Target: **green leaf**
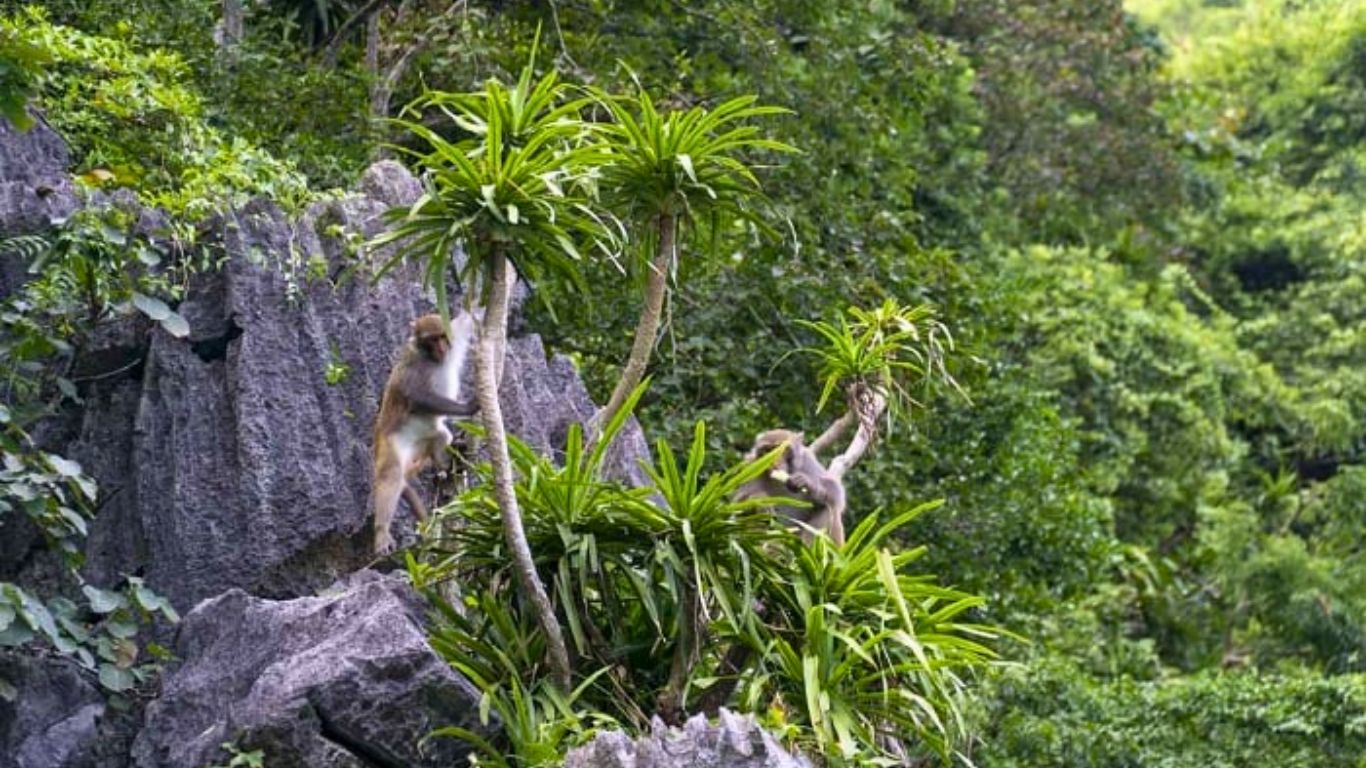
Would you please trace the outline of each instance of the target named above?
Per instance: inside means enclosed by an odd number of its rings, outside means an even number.
[[[90,585],[86,585],[81,588],[88,600],[91,610],[98,614],[107,614],[125,606],[126,602],[124,596],[116,592],[105,590]]]
[[[173,313],[168,305],[159,299],[135,292],[132,299],[134,306],[154,321],[161,321],[169,317]]]
[[[74,481],[87,501],[94,501],[98,495],[98,487],[93,479],[86,475],[82,475],[74,478]]]
[[[168,316],[159,320],[160,326],[171,335],[176,338],[186,338],[190,333],[191,329],[187,321],[178,313],[171,311]]]
[[[35,636],[34,631],[25,623],[21,621],[14,621],[6,628],[0,631],[0,647],[13,647],[20,646],[32,641]]]
[[[83,537],[87,535],[87,523],[86,519],[75,511],[65,506],[58,507],[58,513],[79,535]]]
[[[111,636],[121,639],[130,639],[134,637],[138,634],[138,626],[136,622],[125,619],[111,619],[105,623],[105,629]]]
[[[677,159],[678,163],[682,166],[689,179],[695,183],[698,181],[696,173],[693,166],[692,159],[688,154],[678,154]]]
[[[64,638],[48,608],[40,601],[31,595],[21,592],[22,598],[22,604],[19,610],[19,615],[33,628],[42,632],[54,644],[61,642]]]
[[[135,582],[130,580],[132,588],[131,593],[136,604],[144,610],[148,612],[155,612],[162,608],[164,603],[164,599],[150,588],[145,585],[141,580]]]
[[[135,679],[130,671],[119,667],[113,663],[100,663],[98,676],[100,683],[105,689],[117,693],[128,691],[135,685]]]
[[[79,463],[53,454],[47,454],[46,457],[48,462],[57,473],[64,477],[76,477],[82,473],[82,468]]]

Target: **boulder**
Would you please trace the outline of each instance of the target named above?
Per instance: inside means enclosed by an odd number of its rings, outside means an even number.
[[[16,688],[13,700],[0,699],[0,768],[74,768],[83,764],[96,743],[99,722],[107,709],[99,689],[70,661],[62,659],[41,659],[15,654],[0,657],[0,678]]]
[[[479,691],[436,655],[427,644],[418,597],[400,578],[359,572],[326,595],[282,601],[259,599],[235,589],[202,603],[182,620],[175,651],[185,662],[165,673],[159,697],[148,705],[144,727],[133,745],[133,765],[139,768],[197,768],[226,761],[220,745],[229,741],[244,750],[261,750],[267,766],[311,768],[429,767],[462,765],[469,746],[453,739],[421,740],[434,729],[451,724],[489,733],[478,721]]]
[[[771,734],[760,727],[751,717],[735,714],[722,709],[714,726],[702,715],[693,716],[680,728],[667,728],[657,718],[652,733],[633,739],[619,730],[600,733],[588,744],[570,751],[563,768],[810,768],[811,762],[804,757],[794,756],[782,748]]]

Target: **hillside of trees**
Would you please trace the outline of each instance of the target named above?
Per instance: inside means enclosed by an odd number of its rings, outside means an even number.
[[[81,354],[100,329],[136,316],[176,338],[193,281],[224,266],[211,244],[224,219],[263,197],[291,217],[343,196],[376,160],[399,160],[425,181],[427,198],[389,213],[393,234],[370,237],[322,222],[354,264],[343,271],[302,250],[266,259],[304,303],[319,282],[366,281],[376,254],[396,246],[436,290],[434,311],[459,312],[455,294],[497,297],[504,254],[530,286],[511,325],[573,361],[594,402],[627,405],[571,430],[549,458],[501,437],[485,406],[470,439],[483,447],[421,541],[392,558],[432,608],[431,647],[477,686],[504,726],[487,735],[480,764],[551,765],[604,729],[647,732],[656,713],[672,723],[725,702],[823,765],[1130,766],[1366,766],[1366,2],[1355,0],[882,0],[841,4],[795,0],[182,0],[0,0],[0,121],[64,137],[82,209],[40,231],[0,232],[0,256],[23,280],[0,290],[0,538],[21,521],[38,526],[65,588],[0,567],[0,653],[72,656],[114,697],[153,696],[176,614],[172,587],[132,573],[113,583],[83,573],[85,528],[103,504],[93,481],[41,439],[52,416],[82,404]],[[763,470],[743,458],[764,429],[803,430],[809,444],[847,413],[847,544],[802,539],[732,495]],[[651,450],[637,490],[599,470],[632,412]],[[620,385],[653,286],[663,292],[641,389]],[[534,564],[517,569],[501,471],[507,469]],[[222,758],[272,763],[246,738]],[[332,385],[349,375],[341,358],[316,374]],[[542,87],[563,114],[525,106]],[[157,211],[159,230],[148,236],[137,211]],[[543,582],[545,617],[525,578]],[[446,255],[461,241],[467,271]],[[484,739],[456,728],[437,738]],[[0,698],[19,695],[0,675]]]

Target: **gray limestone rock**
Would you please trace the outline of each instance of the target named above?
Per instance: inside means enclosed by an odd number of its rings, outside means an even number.
[[[48,126],[40,115],[28,132],[21,133],[6,120],[0,117],[0,239],[39,232],[68,217],[75,211],[79,203],[68,173],[69,153],[65,141]],[[0,253],[0,298],[7,296],[25,281],[25,263],[13,254]]]
[[[206,599],[186,620],[176,652],[183,661],[149,710],[135,750],[138,766],[202,766],[221,759],[218,743],[240,735],[274,755],[269,766],[451,765],[464,746],[436,743],[431,757],[411,751],[430,727],[470,721],[478,696],[428,650],[407,590],[387,581],[353,583],[342,595],[304,598],[369,564],[370,433],[383,384],[411,319],[434,307],[415,270],[404,264],[376,281],[364,266],[344,280],[356,260],[352,245],[381,232],[386,208],[414,201],[421,185],[397,163],[379,163],[363,177],[360,195],[317,203],[295,218],[268,202],[257,201],[216,221],[193,256],[222,266],[194,278],[177,310],[191,325],[189,337],[180,340],[138,315],[96,328],[70,371],[84,402],[33,431],[43,447],[78,461],[102,488],[87,544],[85,578],[110,586],[127,574],[140,575],[184,612]],[[130,728],[106,736],[110,719],[98,690],[76,678],[27,670],[20,706],[0,707],[0,767],[112,768],[127,765]],[[559,452],[571,424],[588,420],[597,410],[568,359],[549,358],[535,335],[512,339],[501,395],[509,429],[544,454]],[[0,121],[0,236],[44,229],[78,206],[65,172],[66,147],[43,125],[21,136]],[[0,538],[1,577],[32,586],[50,582],[36,537],[10,526]],[[609,463],[613,476],[643,483],[638,461],[650,454],[634,421],[614,446]],[[411,518],[402,513],[394,526],[401,544],[413,538]],[[161,219],[147,211],[137,225],[156,238]],[[339,366],[349,373],[329,385],[324,374]],[[0,297],[16,286],[0,268]],[[91,204],[125,204],[111,196]]]
[[[105,713],[105,703],[97,687],[81,673],[74,663],[60,659],[41,659],[16,655],[0,656],[0,676],[17,690],[13,701],[0,700],[0,768],[74,768],[87,764],[82,762],[93,747],[98,735],[98,723]]]
[[[362,571],[322,596],[282,601],[259,599],[235,589],[202,603],[183,619],[175,651],[185,662],[165,675],[159,697],[147,706],[145,725],[133,745],[133,764],[139,768],[201,768],[223,758],[219,745],[230,741],[242,749],[263,751],[266,765],[317,768],[385,766],[448,766],[461,764],[469,746],[452,739],[421,740],[435,728],[452,725],[488,732],[478,721],[479,692],[428,647],[418,597],[401,579]]]
[[[370,562],[368,527],[371,430],[382,386],[411,319],[433,308],[414,271],[403,265],[376,282],[363,273],[341,282],[332,279],[350,262],[344,231],[368,238],[382,230],[381,212],[414,193],[415,181],[397,166],[383,164],[361,184],[378,198],[356,197],[314,205],[296,222],[269,203],[252,203],[221,224],[224,268],[196,279],[178,310],[192,326],[188,339],[176,339],[159,328],[141,327],[144,348],[130,351],[126,334],[112,334],[101,370],[115,370],[143,358],[123,375],[93,382],[85,396],[93,405],[77,415],[62,453],[79,461],[101,484],[103,503],[90,535],[86,574],[97,583],[113,582],[123,573],[140,572],[181,609],[233,587],[272,598],[305,595]],[[595,408],[571,363],[561,357],[548,361],[539,338],[527,335],[511,340],[502,396],[508,429],[545,454],[561,450],[571,422],[590,419]],[[611,460],[614,476],[644,482],[637,460],[649,455],[642,433],[634,423],[615,445]],[[350,374],[330,386],[324,379],[329,365],[345,365]],[[401,515],[395,529],[411,538],[412,520]],[[313,263],[311,275],[298,266]]]
[[[603,732],[587,745],[571,750],[564,764],[565,768],[810,768],[811,764],[805,757],[794,756],[782,748],[772,735],[757,725],[753,719],[721,709],[715,726],[700,715],[694,716],[680,728],[667,728],[657,719],[652,733],[633,739],[621,732]]]
[[[68,172],[69,152],[65,141],[47,125],[40,115],[28,131],[22,133],[0,117],[0,235],[6,236],[43,230],[70,215],[79,205]]]

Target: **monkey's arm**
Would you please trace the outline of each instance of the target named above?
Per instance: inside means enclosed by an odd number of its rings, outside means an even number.
[[[470,399],[455,400],[444,396],[433,391],[428,387],[416,386],[404,382],[399,385],[402,393],[415,407],[428,412],[450,416],[459,416],[466,417],[474,415],[477,410],[477,401]]]
[[[829,506],[842,507],[843,503],[844,491],[841,483],[833,478],[801,472],[793,472],[788,475],[786,482],[787,487],[793,491],[801,494],[815,505],[823,507]]]

